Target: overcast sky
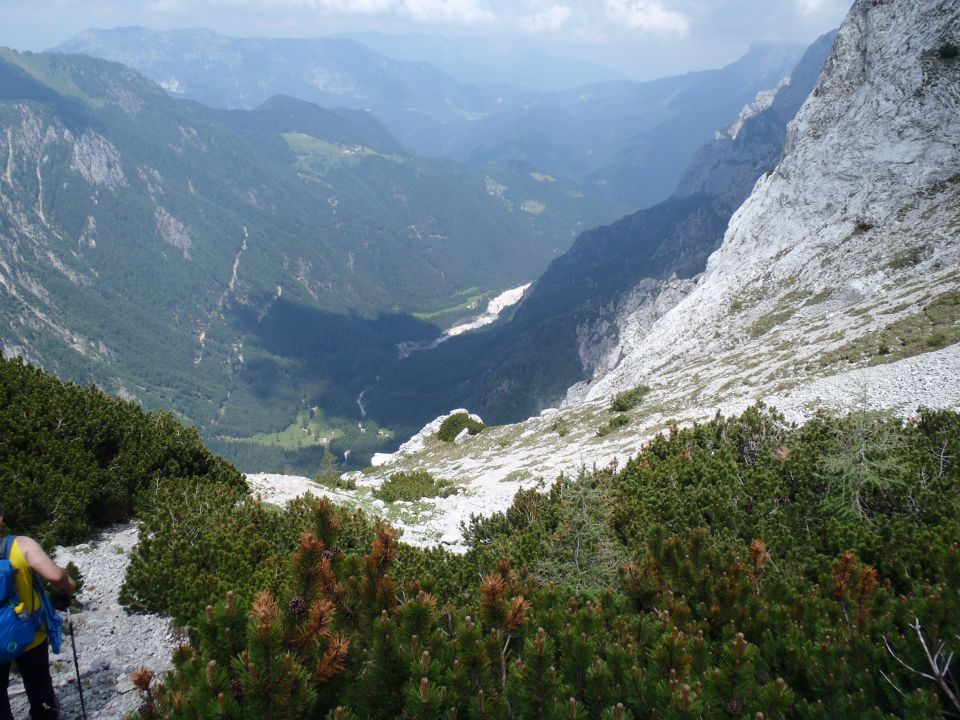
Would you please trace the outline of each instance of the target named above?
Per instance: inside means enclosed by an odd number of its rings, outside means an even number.
[[[60,43],[85,28],[141,25],[159,30],[205,26],[227,35],[292,37],[323,36],[346,32],[373,31],[396,33],[425,32],[452,35],[514,34],[527,42],[550,45],[554,51],[600,62],[640,79],[717,66],[734,60],[755,40],[791,40],[806,42],[839,25],[853,0],[96,0],[0,0],[0,45],[23,50],[43,50]]]

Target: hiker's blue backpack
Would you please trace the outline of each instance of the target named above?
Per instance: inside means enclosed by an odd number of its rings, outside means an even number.
[[[49,641],[54,652],[59,652],[62,640],[61,619],[52,606],[34,573],[33,585],[41,599],[41,607],[32,612],[22,607],[16,588],[15,581],[16,570],[9,558],[15,536],[8,536],[2,540],[2,554],[0,554],[0,664],[6,664],[16,659],[33,641],[38,630],[46,623]]]

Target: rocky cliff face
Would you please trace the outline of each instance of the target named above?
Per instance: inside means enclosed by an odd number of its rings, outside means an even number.
[[[756,180],[765,172],[771,171],[781,159],[787,123],[792,120],[815,85],[837,34],[831,32],[822,36],[808,48],[788,79],[745,108],[735,123],[722,131],[714,141],[700,149],[681,179],[672,199],[674,203],[702,200],[660,239],[661,245],[639,272],[634,267],[633,281],[637,285],[610,301],[611,312],[582,322],[577,331],[579,356],[591,379],[585,383],[578,383],[567,392],[566,405],[583,399],[590,390],[592,381],[615,369],[623,359],[640,347],[655,321],[662,317],[694,288],[689,278],[704,269],[708,255],[719,246],[728,222],[734,211],[748,196]],[[601,232],[609,233],[624,224],[634,225],[624,236],[624,241],[636,248],[646,226],[650,225],[649,213],[642,212]],[[567,255],[582,265],[575,255],[579,248],[577,244]],[[591,243],[589,251],[597,253],[597,243]],[[617,260],[610,265],[622,266],[624,262]],[[549,273],[542,282],[550,282]]]
[[[943,49],[960,34],[960,10],[955,3],[935,0],[908,3],[858,0],[853,6],[815,90],[789,128],[784,158],[775,171],[762,178],[730,224],[723,241],[691,295],[639,337],[628,338],[632,346],[616,369],[592,385],[586,398],[599,398],[646,380],[690,378],[690,363],[701,363],[696,386],[706,391],[793,378],[829,371],[836,359],[857,364],[888,360],[954,341],[955,314],[937,309],[955,306],[960,258],[960,175],[956,174],[960,155],[960,63]]]

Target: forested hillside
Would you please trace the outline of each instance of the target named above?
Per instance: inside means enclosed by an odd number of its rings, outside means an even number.
[[[368,456],[384,439],[375,427],[365,438],[357,429],[357,396],[374,382],[381,366],[397,359],[397,343],[427,341],[493,295],[528,282],[583,229],[620,214],[621,207],[559,181],[533,178],[529,169],[501,167],[478,171],[410,154],[370,112],[326,109],[291,98],[274,98],[253,111],[217,111],[170,97],[146,78],[118,64],[81,56],[20,53],[0,50],[0,283],[0,344],[5,356],[17,355],[75,382],[90,383],[189,421],[239,460],[251,460],[254,469],[284,469],[303,448],[308,472],[331,442],[337,455]],[[257,434],[283,433],[313,408],[325,419],[305,443],[271,445],[250,439]]]

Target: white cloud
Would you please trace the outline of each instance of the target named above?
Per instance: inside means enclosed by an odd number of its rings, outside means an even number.
[[[407,17],[417,22],[440,24],[463,24],[472,25],[493,23],[496,19],[494,13],[485,7],[484,0],[205,0],[208,4],[231,7],[253,7],[280,12],[298,9],[312,9],[347,16],[394,15]],[[152,0],[161,3],[179,2],[182,0]]]
[[[287,10],[305,8],[346,14],[367,15],[377,14],[395,10],[401,0],[206,0],[207,3],[213,6],[240,7],[252,7],[281,12]]]
[[[185,3],[181,0],[154,0],[147,5],[148,10],[160,13],[175,13],[183,11],[185,8]]]
[[[527,32],[534,33],[549,33],[559,31],[565,24],[571,15],[572,11],[570,7],[565,5],[553,5],[541,12],[521,17],[518,21],[518,26]]]
[[[817,12],[828,4],[828,0],[795,0],[802,14],[809,15]]]
[[[604,0],[604,7],[609,17],[614,21],[630,29],[656,33],[685,35],[689,30],[690,24],[688,18],[681,13],[666,8],[660,3],[655,0]]]
[[[415,21],[435,23],[460,23],[470,25],[489,24],[494,22],[496,18],[491,11],[475,0],[402,0],[402,7]]]

